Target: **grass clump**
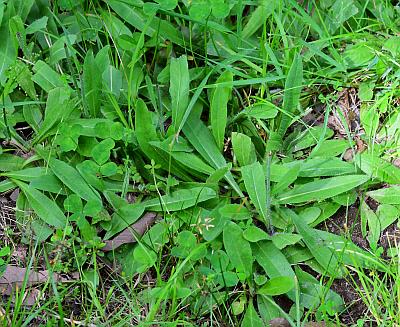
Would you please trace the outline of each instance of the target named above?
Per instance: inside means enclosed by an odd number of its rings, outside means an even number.
[[[11,0],[0,4],[0,50],[1,118],[0,190],[14,213],[2,217],[1,261],[3,273],[0,285],[8,285],[0,315],[3,325],[112,325],[263,326],[283,321],[292,326],[332,325],[399,324],[395,292],[398,276],[396,250],[381,239],[386,230],[396,234],[400,203],[398,143],[400,55],[399,7],[388,1],[331,0],[317,1],[238,1],[118,0],[94,1],[33,1]],[[337,281],[347,279],[367,307],[354,313]],[[348,223],[348,212],[357,212]]]

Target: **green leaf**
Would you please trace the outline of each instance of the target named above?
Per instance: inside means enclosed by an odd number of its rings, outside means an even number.
[[[359,10],[358,9],[353,0],[336,0],[331,8],[330,7],[329,15],[327,15],[327,26],[329,30],[332,34],[350,18],[357,14]]]
[[[59,75],[47,64],[39,59],[36,63],[32,69],[36,72],[32,78],[33,81],[37,84],[45,91],[49,93],[52,90],[56,88],[69,88]],[[60,113],[62,112],[64,111],[60,111]]]
[[[65,228],[67,224],[67,219],[61,210],[54,201],[49,199],[49,198],[39,191],[31,187],[24,183],[18,181],[14,181],[22,191],[25,195],[30,205],[38,216],[40,218],[45,222],[50,225],[59,228]]]
[[[140,148],[147,157],[154,160],[156,163],[160,164],[163,169],[167,171],[172,171],[178,176],[182,178],[187,180],[191,180],[183,170],[175,164],[170,164],[169,155],[162,150],[158,148],[151,145],[150,142],[155,141],[159,141],[156,131],[152,123],[152,116],[146,105],[143,100],[139,99],[136,104],[135,127],[136,135]]]
[[[280,277],[275,277],[270,279],[265,283],[263,287],[258,290],[257,293],[263,295],[275,296],[287,293],[295,287],[295,280],[293,277],[283,276],[278,276]]]
[[[281,204],[291,204],[312,201],[320,201],[351,190],[368,181],[369,177],[365,175],[348,175],[344,176],[340,176],[323,179],[296,186],[290,191],[277,195],[277,202]]]
[[[1,174],[10,178],[19,180],[24,181],[31,181],[37,178],[46,174],[47,169],[43,167],[35,167],[31,168],[27,168],[12,172],[8,172],[3,174]]]
[[[241,36],[243,40],[249,39],[257,30],[261,28],[268,18],[272,13],[277,5],[279,4],[279,0],[272,0],[270,1],[262,1],[256,8],[249,16],[250,16],[246,24],[243,29]]]
[[[249,165],[255,162],[257,158],[256,159],[256,154],[254,146],[250,137],[246,135],[241,133],[233,132],[232,135],[232,144],[234,153],[238,162],[240,166],[244,166]]]
[[[189,141],[193,146],[199,153],[213,168],[218,169],[227,166],[225,159],[221,153],[216,145],[214,140],[210,132],[201,120],[197,118],[193,114],[189,116],[187,121],[183,128],[183,131]],[[243,194],[230,172],[225,175],[225,178],[239,196],[243,197]]]
[[[84,99],[87,105],[90,116],[92,118],[98,117],[100,112],[100,92],[102,84],[102,79],[92,51],[90,50],[86,55],[83,65],[83,87]]]
[[[5,179],[0,182],[0,193],[8,192],[9,191],[16,188],[17,187],[15,183],[8,179]]]
[[[253,242],[257,242],[261,240],[271,240],[271,238],[266,232],[259,228],[255,226],[249,226],[243,233],[243,237],[250,242],[255,243]]]
[[[138,7],[143,6],[137,3],[131,4],[121,0],[108,0],[106,1],[115,12],[126,21],[135,28],[147,35],[151,37],[158,37],[164,42],[168,40],[184,47],[185,45],[182,35],[171,23],[165,20],[160,19],[157,17],[150,17],[143,13],[143,10]],[[149,19],[151,19],[150,22],[152,24],[149,24]]]
[[[334,157],[328,158],[315,158],[307,160],[301,164],[301,168],[299,174],[300,177],[308,177],[331,176],[344,175],[349,174],[353,174],[357,172],[357,171],[353,164],[344,161],[338,158]]]
[[[242,167],[241,170],[247,192],[252,202],[263,219],[266,224],[268,222],[267,211],[267,200],[265,176],[264,172],[263,167],[258,161],[250,165]]]
[[[349,148],[353,145],[353,141],[349,142],[349,140],[343,139],[331,139],[329,140],[324,140],[321,144],[319,148],[314,148],[311,154],[313,158],[316,157],[329,157],[329,158],[337,156],[343,154],[345,150]]]
[[[17,50],[14,46],[11,38],[9,29],[8,24],[4,24],[0,29],[0,35],[2,35],[2,40],[0,43],[0,82],[3,84],[5,81],[6,76],[6,72],[10,65],[14,62],[17,57]]]
[[[281,233],[275,233],[272,237],[272,241],[277,248],[281,250],[282,249],[289,245],[292,245],[298,243],[302,238],[302,236],[297,234]]]
[[[283,102],[283,114],[282,112],[279,125],[278,132],[281,137],[285,134],[287,129],[290,125],[292,119],[291,117],[296,114],[299,104],[300,96],[302,87],[303,79],[303,69],[301,56],[297,54],[293,61],[288,73],[287,78],[285,84],[285,88]]]
[[[0,153],[0,171],[6,172],[9,171],[16,171],[22,169],[23,165],[24,165],[25,159],[19,156],[6,153],[2,153],[1,155]]]
[[[362,153],[357,153],[354,160],[356,164],[364,173],[385,183],[394,184],[400,184],[400,169],[389,162],[382,159],[376,154],[364,152]]]
[[[270,241],[262,241],[253,245],[253,253],[255,258],[258,263],[265,271],[269,278],[274,278],[278,277],[285,276],[295,279],[295,274],[290,264],[286,258],[280,250]],[[288,296],[291,300],[295,300],[295,293],[293,290],[288,292]]]
[[[245,207],[244,205],[236,204],[227,204],[220,208],[219,209],[219,213],[223,216],[233,220],[244,220],[251,219],[252,217],[252,212]]]
[[[381,231],[383,231],[388,227],[394,223],[396,221],[397,221],[400,216],[400,209],[392,205],[384,204],[380,204],[376,211],[376,215],[378,216],[380,223],[381,227]]]
[[[304,242],[317,261],[323,268],[325,272],[332,276],[338,277],[342,275],[342,273],[338,258],[341,253],[336,253],[329,248],[324,246],[324,242],[316,231],[303,222],[303,221],[295,212],[290,209],[282,208],[281,211],[283,215],[291,219],[295,226],[298,232],[303,238]]]
[[[269,102],[262,102],[251,106],[245,109],[244,112],[246,115],[252,118],[259,119],[269,119],[273,118],[277,116],[279,109],[278,111],[279,108],[273,104]]]
[[[32,22],[26,29],[26,34],[32,34],[45,29],[47,25],[48,19],[47,15],[42,17]]]
[[[145,206],[140,203],[134,204],[126,204],[116,210],[112,217],[111,222],[111,226],[103,239],[107,240],[113,237],[113,236],[127,228],[134,223],[141,217],[145,210]]]
[[[328,128],[325,130],[324,126],[313,126],[315,127],[308,128],[297,136],[295,140],[291,143],[295,143],[294,146],[293,151],[298,151],[306,149],[318,143],[318,142],[322,136],[326,139],[327,139],[333,136],[334,132],[330,129]]]
[[[70,95],[71,93],[69,89],[64,87],[58,87],[50,90],[48,94],[46,105],[45,115],[44,120],[40,128],[39,133],[36,138],[38,142],[39,141],[46,136],[48,131],[58,123],[62,121],[67,118],[73,109],[72,105],[69,101]],[[61,107],[64,110],[60,110]]]
[[[68,164],[60,160],[51,157],[48,161],[50,167],[56,176],[71,190],[83,199],[87,201],[93,201],[97,202],[101,201],[100,194],[89,186],[77,170]]]
[[[264,327],[264,324],[262,320],[257,313],[252,302],[253,301],[250,301],[246,310],[242,323],[241,322],[241,327]]]
[[[223,232],[223,241],[225,249],[232,263],[238,272],[245,274],[246,278],[251,276],[252,270],[253,261],[252,252],[249,242],[243,238],[243,232],[241,228],[236,224],[232,222],[228,222],[225,226]]]
[[[99,143],[94,147],[93,148],[91,153],[93,158],[97,163],[97,164],[102,165],[106,163],[109,159],[111,150],[115,147],[115,142],[111,139],[109,138],[104,140]]]
[[[296,275],[298,279],[300,292],[300,305],[309,308],[318,308],[320,305],[329,304],[335,313],[343,311],[343,301],[341,297],[336,293],[331,290],[327,290],[326,286],[321,284],[319,280],[303,270],[296,267]]]
[[[177,5],[178,4],[178,0],[156,0],[161,6],[162,9],[167,10],[173,10]]]
[[[210,188],[204,187],[197,187],[189,189],[181,189],[171,193],[170,195],[165,195],[160,198],[157,198],[145,201],[142,204],[150,211],[177,211],[185,209],[196,205],[199,203],[216,197],[216,192]]]
[[[222,152],[224,146],[224,142],[225,130],[227,122],[227,104],[232,92],[232,85],[233,79],[233,75],[230,71],[226,71],[217,79],[216,83],[217,85],[215,90],[213,91],[210,103],[210,119],[212,131],[214,138],[218,148]],[[224,85],[219,85],[221,83]]]
[[[380,189],[368,192],[367,195],[380,203],[396,205],[400,205],[400,186],[391,186],[389,187]]]
[[[119,97],[121,91],[122,85],[122,80],[123,76],[122,72],[111,65],[109,65],[102,75],[102,79],[103,83],[106,88],[106,90],[110,92],[117,98]]]
[[[173,58],[172,57],[170,65],[170,85],[169,92],[171,97],[172,107],[172,119],[175,132],[177,132],[188,106],[189,98],[189,86],[190,80],[187,60],[186,56],[181,56],[179,59]]]

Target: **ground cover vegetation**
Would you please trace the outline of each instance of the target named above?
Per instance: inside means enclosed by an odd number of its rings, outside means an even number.
[[[398,224],[400,213],[400,108],[400,3],[384,0],[149,0],[0,0],[0,193],[0,270],[0,323],[5,326],[255,326],[398,326],[400,322],[400,290]]]

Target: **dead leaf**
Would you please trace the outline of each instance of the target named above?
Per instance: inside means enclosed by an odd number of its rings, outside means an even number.
[[[291,326],[289,322],[284,318],[276,318],[269,321],[270,327],[289,327]]]
[[[0,293],[7,296],[14,295],[13,289],[17,288],[21,288],[24,282],[25,277],[27,273],[27,268],[24,268],[8,265],[3,273],[0,278]],[[34,285],[47,282],[50,277],[51,272],[46,270],[36,271],[29,271],[26,284],[27,288]],[[23,305],[30,306],[35,304],[40,294],[39,290],[33,288],[29,290],[25,290],[23,297]],[[71,279],[63,277],[56,273],[51,273],[54,280],[58,282],[65,282],[71,280]],[[79,275],[77,272],[72,275],[72,279],[78,279]],[[14,302],[14,299],[11,300]]]
[[[105,252],[112,251],[116,249],[120,246],[124,244],[133,243],[137,242],[137,238],[143,235],[155,221],[157,216],[156,213],[148,212],[138,221],[127,228],[114,238],[115,239],[105,241],[106,245],[101,249]]]
[[[11,295],[13,287],[17,286],[20,287],[22,286],[27,272],[27,268],[24,268],[8,265],[5,271],[0,278],[0,291],[7,295]],[[27,286],[29,286],[41,283],[47,282],[49,278],[51,273],[47,270],[36,271],[28,271]],[[58,282],[63,282],[71,280],[53,272],[53,279]],[[77,278],[77,275],[74,275],[73,278]]]

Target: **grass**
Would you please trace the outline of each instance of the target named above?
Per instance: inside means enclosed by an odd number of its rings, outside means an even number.
[[[400,8],[394,1],[329,0],[317,1],[178,0],[34,1],[10,0],[0,4],[0,105],[0,191],[4,197],[0,227],[0,287],[5,289],[0,306],[0,322],[5,326],[89,325],[94,326],[264,326],[283,318],[292,326],[328,325],[339,326],[399,326],[397,225],[400,205],[399,132]],[[343,278],[352,288],[357,306],[344,298]],[[388,232],[393,234],[388,243],[383,238]]]

